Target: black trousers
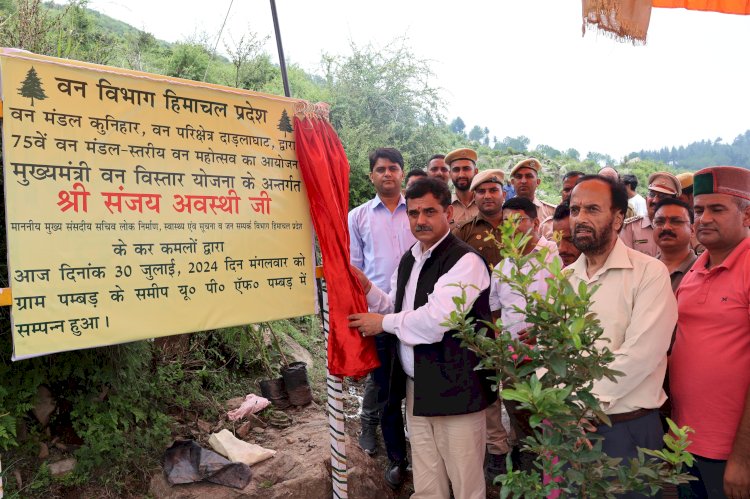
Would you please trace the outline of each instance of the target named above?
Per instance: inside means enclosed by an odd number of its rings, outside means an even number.
[[[604,437],[602,447],[603,452],[611,457],[623,457],[623,465],[629,465],[629,459],[637,457],[637,447],[654,450],[663,449],[663,431],[658,411],[654,410],[650,413],[639,418],[624,422],[614,423],[612,427],[601,425],[597,428],[597,432]],[[644,495],[631,492],[616,496],[622,499],[637,499],[649,497]],[[655,497],[661,497],[661,493],[658,493]]]
[[[391,380],[395,365],[398,361],[398,341],[396,336],[386,333],[375,336],[375,342],[381,366],[370,373],[365,383],[361,421],[363,426],[368,425],[374,426],[380,423],[383,439],[388,457],[392,461],[401,461],[407,458],[403,416],[401,409],[401,403],[403,396],[391,391]]]
[[[699,479],[688,483],[690,484],[680,486],[680,498],[685,499],[726,499],[723,486],[723,479],[726,466],[726,460],[716,460],[694,455],[695,460],[693,466],[686,471],[692,475]]]

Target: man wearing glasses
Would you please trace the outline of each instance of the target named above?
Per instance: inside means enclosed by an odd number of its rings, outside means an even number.
[[[672,288],[675,293],[684,276],[690,269],[697,258],[695,251],[691,248],[691,239],[693,235],[693,224],[694,216],[692,208],[682,200],[667,198],[658,202],[655,208],[655,216],[652,222],[654,240],[659,249],[657,258],[665,264],[670,274]]]
[[[659,248],[654,240],[653,234],[654,228],[651,222],[655,216],[656,206],[659,201],[666,198],[677,198],[681,193],[680,181],[673,174],[666,172],[657,172],[650,175],[648,180],[647,209],[647,217],[636,216],[627,219],[620,234],[620,238],[626,246],[653,257],[657,255]]]

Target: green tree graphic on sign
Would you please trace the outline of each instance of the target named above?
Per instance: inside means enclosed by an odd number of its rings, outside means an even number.
[[[27,73],[26,77],[18,91],[20,95],[31,99],[31,106],[34,106],[34,99],[45,100],[47,97],[42,87],[42,83],[33,66],[32,66]]]
[[[282,114],[277,127],[280,131],[284,132],[285,138],[287,133],[293,132],[293,128],[289,117],[285,109],[284,111],[283,109]]]

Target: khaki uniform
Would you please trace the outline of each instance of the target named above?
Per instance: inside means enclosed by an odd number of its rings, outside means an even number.
[[[619,235],[620,238],[627,247],[631,248],[655,258],[659,249],[654,241],[653,234],[653,227],[648,217],[635,216],[625,220],[624,226]]]
[[[537,208],[537,216],[540,222],[552,217],[554,213],[556,206],[552,204],[542,201],[535,197],[533,203]]]
[[[501,236],[500,227],[495,228],[479,213],[474,217],[458,224],[452,230],[453,235],[465,242],[477,251],[486,260],[491,272],[501,260],[499,248],[494,240],[485,241],[488,233],[493,235],[499,243]],[[503,455],[510,451],[509,436],[508,432],[502,423],[502,407],[499,399],[486,409],[486,429],[487,447],[490,454]]]
[[[539,230],[541,235],[542,235],[549,240],[553,240],[553,217],[549,216],[541,221]]]
[[[479,252],[488,264],[491,270],[501,261],[500,251],[495,241],[491,240],[485,241],[488,232],[494,236],[499,243],[501,236],[501,232],[500,227],[495,228],[479,213],[474,217],[457,224],[453,230],[453,234]]]
[[[471,202],[466,206],[458,199],[454,195],[452,203],[453,209],[453,220],[450,221],[451,227],[454,227],[462,222],[469,220],[476,216],[479,212],[478,207],[475,202],[474,198],[472,198]]]

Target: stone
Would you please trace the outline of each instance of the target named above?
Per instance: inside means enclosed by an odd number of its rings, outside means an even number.
[[[279,334],[281,339],[288,349],[290,356],[297,362],[304,362],[308,369],[312,369],[314,362],[312,355],[294,339],[292,337],[285,334]]]
[[[49,449],[48,447],[44,442],[40,443],[40,449],[38,454],[38,458],[44,460],[42,459],[47,459],[49,456]]]
[[[52,394],[46,386],[40,385],[37,390],[37,393],[35,405],[32,411],[34,415],[39,422],[43,429],[48,426],[52,414],[56,408],[56,403]]]
[[[245,440],[252,429],[252,423],[248,422],[244,422],[236,431],[237,436],[241,439]]]
[[[58,461],[49,465],[49,469],[52,476],[60,476],[68,473],[72,471],[75,467],[77,463],[76,458],[69,458],[59,461]]]
[[[245,398],[246,397],[242,396],[241,397],[237,397],[227,400],[224,404],[227,410],[228,411],[237,409],[241,406],[245,399]]]
[[[255,427],[251,429],[254,433],[261,434],[265,433],[265,428],[259,427]]]
[[[197,420],[197,425],[200,431],[204,433],[210,433],[212,429],[212,428],[211,424],[207,422],[200,419]]]

